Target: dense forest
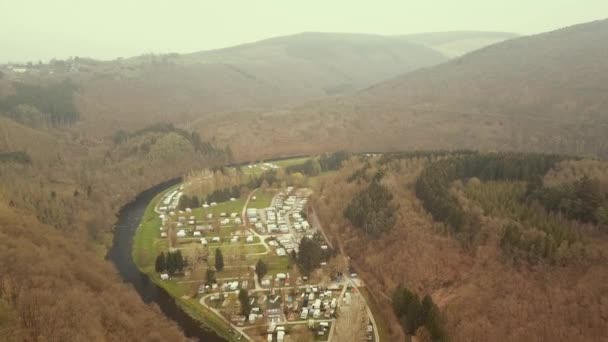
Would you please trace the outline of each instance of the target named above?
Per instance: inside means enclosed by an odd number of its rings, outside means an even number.
[[[416,183],[416,193],[422,202],[425,209],[432,214],[435,219],[445,223],[461,238],[464,243],[470,244],[477,236],[479,224],[475,216],[467,214],[450,190],[453,181],[475,177],[483,181],[496,180],[519,180],[528,181],[546,174],[548,170],[564,158],[559,156],[536,154],[519,154],[507,153],[485,154],[471,153],[448,158],[433,163],[422,172]]]
[[[557,340],[567,338],[600,341],[608,332],[601,317],[603,289],[608,279],[605,226],[601,221],[608,185],[608,166],[606,162],[552,155],[507,153],[481,153],[470,151],[421,151],[385,154],[379,157],[357,156],[331,177],[316,185],[315,207],[329,234],[351,257],[351,262],[379,303],[393,340],[402,340],[404,335],[415,334],[418,341],[442,340],[446,337],[454,341],[481,340]],[[385,193],[395,207],[393,228],[374,235],[369,234],[346,215],[356,204],[373,212],[378,200],[371,200],[371,193]],[[421,307],[436,307],[437,320],[425,321]],[[557,208],[542,198],[546,194],[561,197]],[[591,196],[579,196],[592,188]]]
[[[381,234],[386,233],[394,226],[396,221],[395,214],[399,207],[392,203],[393,196],[387,187],[381,184],[382,174],[378,173],[365,189],[356,194],[344,211],[344,216],[356,227],[362,230],[367,234],[374,237],[379,237]]]
[[[14,94],[5,97],[0,99],[0,114],[4,114],[17,121],[27,125],[36,127],[48,125],[57,125],[70,124],[75,122],[80,118],[80,114],[74,104],[73,98],[77,87],[69,80],[50,84],[45,86],[36,84],[14,83]]]

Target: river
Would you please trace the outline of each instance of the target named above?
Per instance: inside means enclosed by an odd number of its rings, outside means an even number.
[[[193,319],[178,306],[175,301],[166,291],[155,284],[143,273],[139,271],[132,258],[132,244],[134,235],[149,203],[157,194],[170,187],[179,183],[181,179],[177,178],[158,185],[141,193],[131,202],[121,208],[114,232],[113,244],[105,259],[113,262],[123,280],[128,283],[132,284],[145,303],[155,302],[160,308],[166,317],[176,322],[187,337],[207,342],[225,342],[226,340],[220,337],[212,331],[204,327],[197,321]]]

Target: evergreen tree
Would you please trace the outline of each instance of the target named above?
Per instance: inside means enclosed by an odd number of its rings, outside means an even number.
[[[215,270],[210,267],[206,269],[206,275],[205,280],[206,278],[206,284],[209,285],[216,283],[216,274]]]
[[[181,272],[183,270],[184,266],[184,260],[180,250],[178,249],[175,253],[174,251],[175,257],[174,255],[175,261],[175,266],[176,270]]]
[[[305,275],[309,275],[314,269],[320,266],[321,259],[322,255],[322,250],[318,242],[308,238],[304,237],[301,241],[299,247],[299,252],[297,255],[297,262],[300,269],[301,273]]]
[[[164,252],[162,252],[157,256],[155,264],[155,271],[159,273],[164,272],[166,269],[166,260]]]
[[[249,315],[251,308],[249,301],[249,297],[248,292],[246,289],[242,289],[239,291],[238,298],[241,305],[241,314],[247,317]]]
[[[222,253],[220,249],[221,248],[217,248],[215,254],[215,267],[218,272],[220,272],[223,270],[224,266],[224,262]]]
[[[175,273],[177,269],[176,266],[175,258],[175,254],[173,253],[168,253],[167,256],[166,261],[167,267],[166,267],[169,274],[169,275],[173,276]]]
[[[268,270],[268,267],[265,262],[261,259],[260,258],[256,264],[255,269],[255,271],[256,273],[260,282],[261,282],[263,278],[266,274]]]

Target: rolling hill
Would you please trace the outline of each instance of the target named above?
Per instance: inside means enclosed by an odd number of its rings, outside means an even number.
[[[311,102],[289,110],[271,111],[255,116],[250,113],[237,113],[219,118],[216,122],[198,128],[202,135],[232,145],[234,153],[246,159],[251,156],[250,151],[265,151],[268,155],[309,152],[342,148],[354,150],[391,150],[439,148],[555,152],[608,157],[608,141],[604,138],[608,128],[608,99],[605,95],[608,90],[608,44],[608,19],[569,27],[542,34],[514,39],[483,48],[440,65],[418,70],[368,88],[352,96],[342,96]]]

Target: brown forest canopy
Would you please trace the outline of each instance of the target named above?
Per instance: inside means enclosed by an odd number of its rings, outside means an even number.
[[[309,103],[287,111],[268,111],[251,119],[251,113],[238,113],[220,118],[212,124],[207,122],[197,128],[205,136],[214,136],[220,141],[230,142],[236,155],[245,155],[256,146],[266,146],[270,152],[311,152],[315,150],[346,148],[366,151],[441,148],[461,148],[489,150],[514,150],[538,152],[555,152],[608,157],[608,142],[605,138],[608,127],[608,51],[608,19],[532,36],[513,39],[487,47],[437,66],[419,70],[377,85],[352,96],[337,97]],[[282,127],[289,127],[288,135],[282,131]],[[314,144],[301,144],[311,140]]]

